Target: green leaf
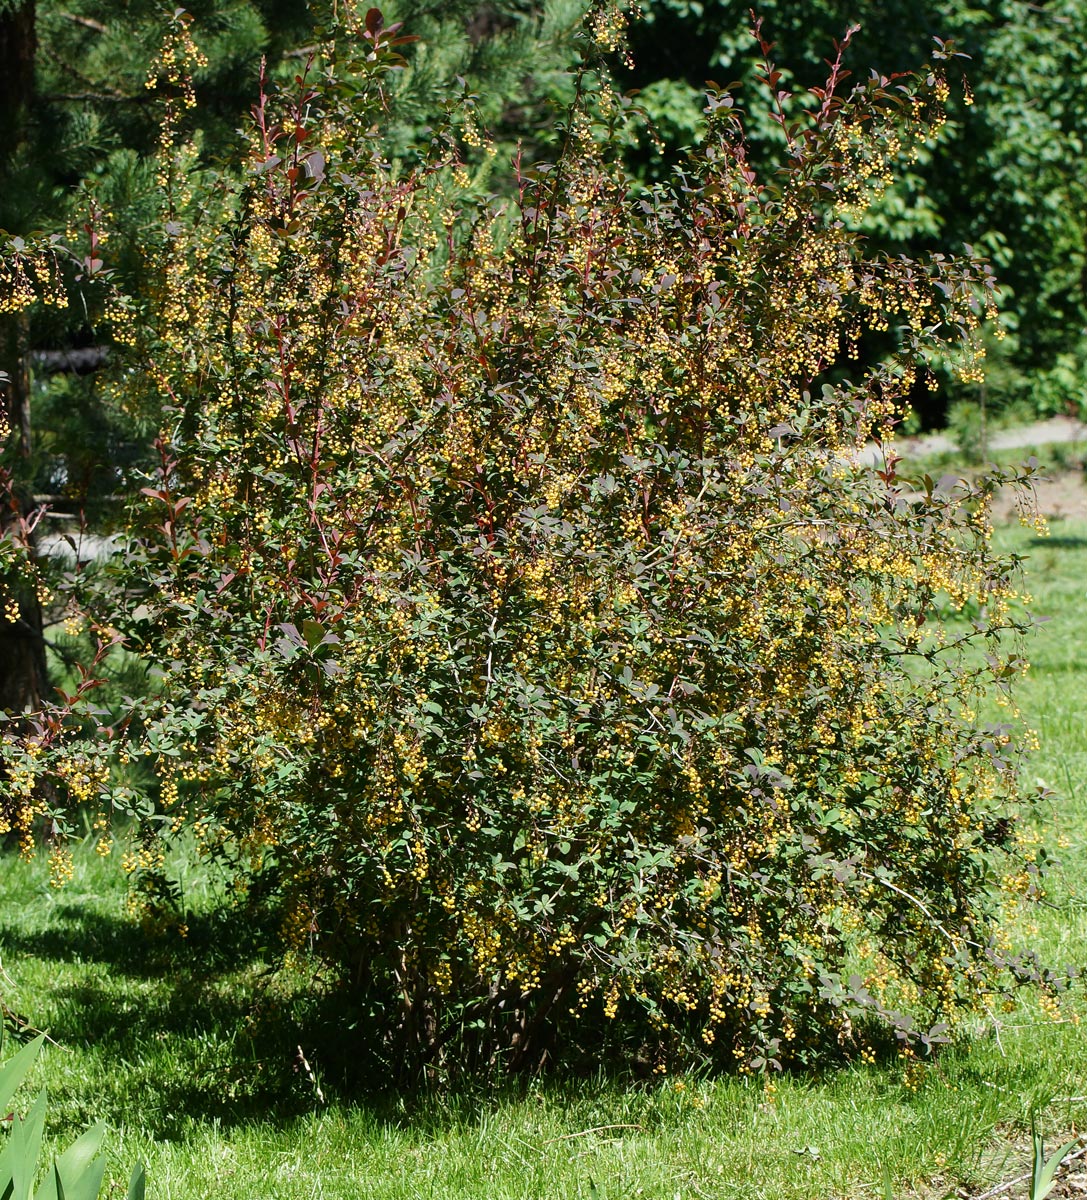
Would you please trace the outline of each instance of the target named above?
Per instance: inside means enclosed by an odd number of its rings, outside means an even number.
[[[10,1155],[11,1200],[29,1200],[40,1153],[46,1109],[46,1093],[44,1089],[37,1097],[24,1120],[15,1116],[7,1148]]]
[[[35,1200],[96,1200],[100,1190],[106,1163],[105,1157],[100,1154],[107,1129],[103,1122],[99,1122],[84,1132],[55,1162],[55,1170],[45,1179],[35,1195]],[[63,1187],[58,1190],[58,1181]]]
[[[326,632],[323,626],[318,622],[309,619],[302,621],[302,634],[309,649],[313,650],[323,642]]]
[[[145,1200],[146,1180],[145,1169],[142,1162],[137,1162],[133,1168],[130,1179],[128,1191],[128,1200]]]
[[[1078,1144],[1078,1138],[1063,1144],[1047,1161],[1044,1156],[1043,1138],[1037,1129],[1032,1128],[1033,1160],[1029,1194],[1030,1200],[1044,1200],[1053,1189],[1056,1173],[1064,1159]]]
[[[100,1153],[105,1139],[106,1127],[105,1122],[98,1122],[83,1133],[57,1160],[64,1177],[70,1180],[73,1176],[86,1170],[91,1161]]]
[[[41,1034],[21,1049],[0,1067],[0,1114],[7,1112],[14,1094],[39,1055],[44,1039],[45,1034]]]
[[[12,1146],[9,1138],[0,1152],[0,1200],[10,1200],[13,1189],[12,1168]]]

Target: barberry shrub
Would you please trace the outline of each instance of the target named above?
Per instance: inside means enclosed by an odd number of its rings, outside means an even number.
[[[713,1060],[747,1070],[809,1060],[833,1046],[861,1055],[886,1034],[917,1050],[1027,966],[1006,954],[1009,905],[1038,886],[1036,858],[1020,833],[1019,733],[979,719],[981,697],[1003,703],[1019,666],[1016,564],[991,548],[989,506],[999,479],[909,481],[898,475],[892,437],[903,395],[938,357],[973,373],[992,280],[970,257],[881,258],[854,232],[859,214],[942,118],[944,50],[922,75],[847,84],[838,54],[825,87],[795,103],[765,67],[783,144],[776,172],[757,178],[745,157],[744,116],[727,91],[709,93],[702,140],[667,188],[637,189],[624,172],[621,149],[635,119],[601,74],[585,69],[553,163],[512,166],[506,199],[473,195],[472,166],[488,145],[467,104],[409,162],[389,160],[381,133],[398,31],[341,9],[341,22],[289,90],[261,89],[239,170],[203,171],[176,140],[162,174],[168,210],[146,324],[147,372],[168,405],[160,475],[147,487],[143,550],[125,560],[127,609],[111,618],[162,671],[161,688],[128,728],[133,751],[153,763],[160,782],[135,871],[159,861],[159,841],[186,828],[254,894],[274,900],[285,947],[333,962],[397,1062],[436,1067],[448,1060],[525,1064],[607,1038],[648,1063]],[[875,367],[851,369],[859,341],[893,332],[896,349]],[[875,468],[857,453],[874,434],[883,447]]]

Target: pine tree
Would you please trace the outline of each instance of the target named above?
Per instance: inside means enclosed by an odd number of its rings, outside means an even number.
[[[6,143],[0,150],[4,176],[0,184],[9,182],[26,151],[34,87],[34,62],[37,42],[35,0],[0,0],[0,126],[6,133]],[[35,592],[12,581],[18,613],[0,616],[0,710],[19,712],[36,706],[45,684],[45,662],[41,607]],[[30,392],[29,363],[30,327],[25,311],[0,315],[0,378],[4,395],[0,423],[9,433],[12,453],[24,462],[30,452]],[[13,504],[26,506],[27,496],[14,494]],[[13,197],[12,188],[0,185],[0,197]],[[0,520],[9,521],[14,517],[9,511]]]
[[[112,231],[107,265],[136,299],[149,276],[145,230],[153,222],[155,182],[148,157],[156,142],[161,112],[149,67],[164,36],[165,16],[157,0],[0,0],[0,117],[9,133],[0,161],[0,229],[19,236],[37,228],[64,234],[81,225],[91,204],[107,215]],[[448,81],[460,75],[464,88],[481,93],[480,112],[494,134],[478,161],[478,182],[483,185],[491,160],[512,155],[523,139],[531,158],[574,93],[568,67],[577,55],[572,44],[584,10],[580,0],[427,3],[405,0],[385,16],[402,22],[417,40],[391,97],[404,147],[419,143],[419,130],[437,121],[451,98]],[[110,357],[109,337],[76,280],[68,314],[38,313],[11,318],[0,332],[0,367],[10,378],[5,397],[15,436],[7,451],[26,503],[32,493],[58,494],[93,515],[94,498],[124,493],[147,451],[158,415],[152,403],[145,412],[122,412],[112,405],[95,369]],[[305,68],[322,8],[272,0],[194,0],[189,6],[194,37],[207,60],[194,79],[198,103],[191,116],[193,140],[207,163],[223,158],[256,95],[262,60],[269,76],[289,76]],[[0,709],[33,706],[45,685],[40,612],[31,597],[19,625],[34,630],[32,661],[0,646]]]

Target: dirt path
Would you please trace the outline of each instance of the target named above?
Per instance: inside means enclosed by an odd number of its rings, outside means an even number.
[[[1035,488],[1039,510],[1051,521],[1070,519],[1087,519],[1087,479],[1083,470],[1065,470],[1039,479]],[[1025,426],[995,432],[988,438],[988,450],[1005,451],[1053,444],[1083,442],[1087,445],[1087,424],[1070,418],[1059,417]],[[945,434],[936,433],[903,439],[895,444],[896,452],[908,461],[912,458],[954,452],[957,448],[953,440]],[[998,499],[994,513],[998,520],[1010,520],[1016,517],[1013,497],[1006,493]],[[871,443],[859,457],[859,461],[871,465],[881,464],[883,452],[879,446]]]
[[[1087,424],[1071,418],[1056,417],[1029,425],[993,432],[988,439],[988,451],[997,451],[1060,443],[1087,441]],[[895,442],[897,453],[904,457],[919,457],[954,452],[957,448],[955,441],[945,433],[932,433],[903,439]],[[858,457],[859,462],[874,466],[882,460],[882,449],[872,442]]]

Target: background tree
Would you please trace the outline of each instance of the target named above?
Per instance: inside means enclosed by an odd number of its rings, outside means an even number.
[[[35,87],[36,18],[34,0],[0,0],[0,124],[6,132],[0,152],[0,228],[14,224],[12,211],[22,198],[13,183],[28,155],[29,127]],[[36,592],[15,576],[6,581],[11,602],[0,617],[0,710],[15,712],[37,707],[46,680],[41,608]],[[8,456],[25,463],[30,453],[30,327],[27,309],[6,303],[0,309],[0,386],[3,390],[3,405],[0,411],[0,435],[8,439]],[[12,510],[3,514],[0,523],[18,522],[29,502],[25,486],[11,493]]]
[[[5,73],[13,116],[8,125],[23,132],[8,143],[0,227],[20,236],[36,228],[57,232],[77,231],[95,207],[112,239],[105,256],[123,289],[139,299],[145,278],[155,182],[150,159],[158,134],[157,90],[147,73],[165,32],[162,7],[147,0],[131,0],[123,8],[98,0],[47,0],[34,6],[12,9],[7,47],[20,66]],[[419,40],[392,91],[398,131],[394,144],[410,147],[449,103],[443,83],[457,76],[487,97],[480,111],[495,137],[492,150],[507,161],[519,140],[538,138],[573,95],[567,71],[570,40],[583,12],[578,0],[539,9],[519,3],[432,5],[406,3],[388,19],[407,19]],[[125,491],[132,467],[144,462],[157,422],[157,407],[119,409],[95,372],[109,354],[110,324],[79,294],[65,316],[36,314],[33,325],[24,317],[21,334],[33,353],[14,357],[8,371],[20,382],[18,428],[30,428],[31,364],[34,378],[35,439],[22,438],[23,455],[34,454],[21,470],[32,491],[62,495],[93,510],[96,499]],[[189,4],[194,36],[206,61],[193,73],[197,104],[186,119],[201,163],[226,157],[250,104],[263,59],[270,79],[289,78],[308,61],[322,8],[265,0]],[[495,153],[479,156],[477,168],[484,171]]]
[[[9,133],[0,167],[0,229],[22,237],[35,230],[111,240],[108,250],[84,246],[92,258],[103,253],[116,283],[141,305],[158,244],[150,239],[156,183],[152,158],[159,132],[159,79],[148,74],[166,29],[160,4],[131,0],[122,7],[102,0],[42,0],[37,4],[0,0],[0,53],[4,70],[0,107]],[[10,378],[5,400],[14,437],[8,452],[24,508],[34,493],[60,499],[62,507],[99,526],[112,524],[137,472],[146,466],[162,398],[149,390],[142,403],[121,405],[97,369],[108,360],[115,329],[96,289],[85,279],[72,279],[68,310],[20,310],[0,326],[0,366]],[[507,160],[522,137],[531,145],[573,95],[566,68],[570,40],[583,12],[577,0],[540,10],[526,4],[403,5],[403,14],[419,37],[409,65],[393,86],[397,131],[390,139],[390,148],[415,146],[421,130],[438,119],[449,101],[444,82],[456,75],[488,97],[480,111],[498,136],[474,164],[481,185],[497,154]],[[269,79],[288,79],[307,65],[323,8],[270,0],[198,1],[188,7],[203,59],[193,70],[197,103],[186,118],[200,165],[229,156],[264,62]],[[29,594],[20,620],[1,636],[11,643],[0,658],[0,708],[33,706],[44,684],[40,610]]]
[[[1013,0],[896,0],[892,3],[766,0],[757,7],[783,64],[781,86],[799,92],[817,81],[835,40],[854,20],[860,23],[847,63],[859,72],[908,70],[923,61],[933,36],[950,39],[970,58],[963,67],[974,95],[954,96],[940,137],[865,217],[865,233],[889,251],[915,253],[938,245],[968,244],[991,257],[1003,283],[1004,339],[990,338],[989,394],[994,403],[1017,404],[1024,416],[1066,411],[1083,412],[1087,383],[1087,292],[1084,287],[1087,179],[1083,151],[1087,135],[1087,77],[1079,67],[1087,50],[1087,10],[1074,0],[1036,6]],[[642,150],[637,165],[646,178],[659,177],[690,141],[703,101],[705,80],[750,80],[758,69],[757,51],[746,32],[747,0],[652,0],[630,30],[634,65],[621,74],[627,85],[641,88],[639,99],[660,131],[662,147]],[[938,404],[928,404],[923,389],[916,394],[930,422],[942,422],[948,398],[974,399],[977,390],[946,377],[948,388]],[[781,141],[778,126],[757,117],[748,126],[756,161]]]

